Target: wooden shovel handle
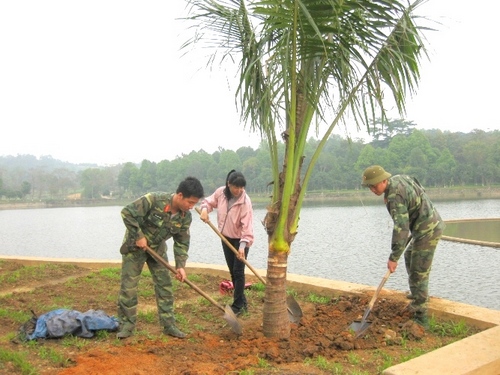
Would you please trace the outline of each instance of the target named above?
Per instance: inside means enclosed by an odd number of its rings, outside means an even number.
[[[177,270],[171,265],[161,256],[153,250],[148,246],[146,246],[146,252],[154,258],[158,262],[164,266],[172,272],[172,273],[177,274]],[[224,307],[219,304],[212,298],[189,280],[187,278],[183,281],[198,293],[224,312],[225,312]]]
[[[391,272],[392,271],[388,270],[387,271],[379,285],[369,304],[369,309],[373,308],[373,306],[380,292],[391,273]],[[411,242],[412,244],[413,237],[410,235],[408,239],[405,247],[405,251],[407,250],[410,245]]]
[[[217,228],[212,224],[210,220],[208,220],[207,223],[212,229],[224,242],[236,255],[239,255],[239,252],[238,252],[227,238],[223,236]],[[265,286],[266,282],[257,272],[248,262],[247,260],[243,258],[244,259],[240,259],[255,275]],[[195,207],[195,210],[199,213],[197,214],[201,215],[201,210],[197,207]]]
[[[369,304],[369,309],[371,310],[379,294],[385,283],[389,277],[391,273],[390,269],[389,271],[388,269],[381,281]]]

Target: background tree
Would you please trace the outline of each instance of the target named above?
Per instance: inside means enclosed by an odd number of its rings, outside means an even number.
[[[451,186],[455,183],[453,178],[455,171],[457,165],[455,159],[447,147],[441,153],[436,162],[432,167],[430,171],[429,175],[435,177],[431,179],[433,186]]]
[[[21,191],[22,193],[22,197],[24,197],[30,194],[31,190],[31,184],[28,182],[27,181],[23,181]],[[1,184],[0,186],[0,191],[1,189]]]
[[[191,17],[199,31],[192,41],[205,40],[216,48],[212,61],[221,55],[221,62],[237,61],[240,77],[237,93],[244,123],[262,134],[269,147],[273,185],[272,197],[265,220],[269,244],[266,294],[263,312],[263,329],[265,336],[287,338],[290,334],[286,304],[286,269],[292,243],[297,233],[300,211],[314,167],[334,127],[349,116],[360,126],[368,126],[378,112],[385,121],[384,92],[390,91],[399,111],[403,114],[406,94],[414,89],[419,77],[419,61],[425,50],[418,27],[415,23],[414,10],[422,1],[406,6],[398,2],[353,0],[338,2],[326,0],[281,0],[277,1],[191,0],[192,10]],[[304,165],[306,143],[311,131],[320,134],[318,146]],[[280,137],[285,143],[284,159],[280,169],[278,147]]]
[[[220,152],[220,157],[218,165],[218,171],[216,175],[219,182],[217,186],[225,185],[225,182],[228,172],[233,169],[240,171],[242,170],[242,164],[241,160],[239,156],[235,151],[222,149]]]
[[[391,120],[387,120],[383,121],[382,119],[378,118],[372,124],[370,129],[370,133],[373,139],[373,144],[379,147],[387,146],[395,135],[402,135],[409,136],[412,132],[416,125],[413,121],[407,121],[403,119]]]
[[[133,190],[133,183],[137,178],[139,174],[139,170],[137,166],[130,162],[126,162],[123,166],[121,170],[118,175],[118,179],[117,183],[120,190],[120,196],[130,197]]]
[[[367,143],[363,139],[350,140],[334,134],[329,137],[313,169],[307,189],[307,193],[360,189],[360,173],[369,165],[381,164],[392,173],[412,173],[429,187],[451,188],[484,185],[490,187],[500,184],[500,130],[486,132],[475,130],[467,133],[436,130],[414,130],[408,138],[395,135],[388,146],[381,146],[373,142]],[[0,192],[0,200],[34,199],[39,200],[64,200],[82,192],[81,172],[89,168],[45,157],[38,158],[21,155],[16,157],[0,155],[0,173],[2,185]],[[155,167],[146,170],[153,175],[145,177],[152,182],[156,173],[156,185],[150,189],[172,192],[181,177],[191,175],[199,177],[208,192],[223,183],[226,172],[219,164],[221,160],[221,150],[211,154],[199,149],[171,160],[161,160]],[[235,150],[242,164],[242,169],[248,179],[247,190],[251,195],[272,196],[272,172],[269,161],[269,148],[266,141],[262,141],[256,151],[246,147]],[[110,198],[133,199],[147,192],[139,172],[141,164],[128,163],[102,167],[91,167],[104,171],[102,195]],[[304,148],[305,161],[310,160],[320,140],[310,136]],[[277,145],[279,164],[283,163],[286,145],[280,140]],[[427,166],[422,169],[414,169],[423,162],[415,161],[418,156],[422,160],[426,159]],[[32,186],[26,196],[25,183]],[[476,154],[476,149],[481,149],[480,155]]]
[[[108,174],[104,170],[97,168],[90,168],[81,172],[81,178],[80,182],[83,189],[82,196],[88,199],[97,199],[101,197],[106,189],[108,182],[106,181]]]

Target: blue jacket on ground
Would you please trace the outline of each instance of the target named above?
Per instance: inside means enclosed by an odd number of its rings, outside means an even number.
[[[32,334],[27,335],[27,339],[30,340],[41,338],[58,338],[69,334],[87,338],[93,337],[94,331],[101,330],[109,330],[113,331],[118,329],[119,323],[117,318],[108,316],[101,310],[88,310],[85,314],[75,310],[61,309],[57,309],[42,315],[38,317],[35,329]]]

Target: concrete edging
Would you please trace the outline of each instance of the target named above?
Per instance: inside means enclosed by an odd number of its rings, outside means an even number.
[[[500,311],[431,297],[429,307],[431,313],[452,321],[463,321],[484,330],[484,331],[403,363],[391,367],[383,371],[383,375],[500,375]],[[319,293],[323,291],[355,294],[375,290],[375,287],[365,285],[292,274],[287,274],[287,282],[295,288],[302,288]],[[28,257],[0,256],[0,259],[22,262],[24,264],[61,263],[78,265],[90,269],[96,269],[121,266],[121,260],[62,259]],[[225,266],[197,263],[189,263],[186,269],[202,273],[227,273],[227,267]],[[259,269],[255,271],[265,278],[266,270]],[[389,293],[402,293],[398,291],[385,290]],[[246,274],[253,274],[247,267]]]

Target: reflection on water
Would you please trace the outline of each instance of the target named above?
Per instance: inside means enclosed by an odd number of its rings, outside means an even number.
[[[377,286],[386,272],[386,262],[389,257],[392,222],[382,201],[380,205],[345,207],[314,206],[302,208],[298,234],[292,246],[289,262],[288,271],[292,273]],[[124,234],[124,227],[120,215],[121,206],[111,207],[90,207],[0,211],[0,236],[3,240],[2,255],[17,256],[120,260],[119,248]],[[437,249],[430,280],[430,295],[500,310],[500,270],[496,265],[500,264],[500,253],[498,249],[445,241],[441,241]],[[199,220],[193,210],[194,218],[191,231],[192,237],[189,262],[225,265],[219,238],[210,227]],[[438,202],[438,209],[444,220],[467,218],[478,218],[497,217],[500,210],[500,200]],[[255,245],[251,248],[248,261],[257,269],[265,269],[267,265],[267,237],[261,222],[265,214],[265,208],[255,208]],[[406,272],[401,265],[386,283],[386,288],[404,291],[408,289]],[[172,242],[168,240],[168,256],[172,259]],[[211,213],[211,219],[215,222],[215,213]]]

